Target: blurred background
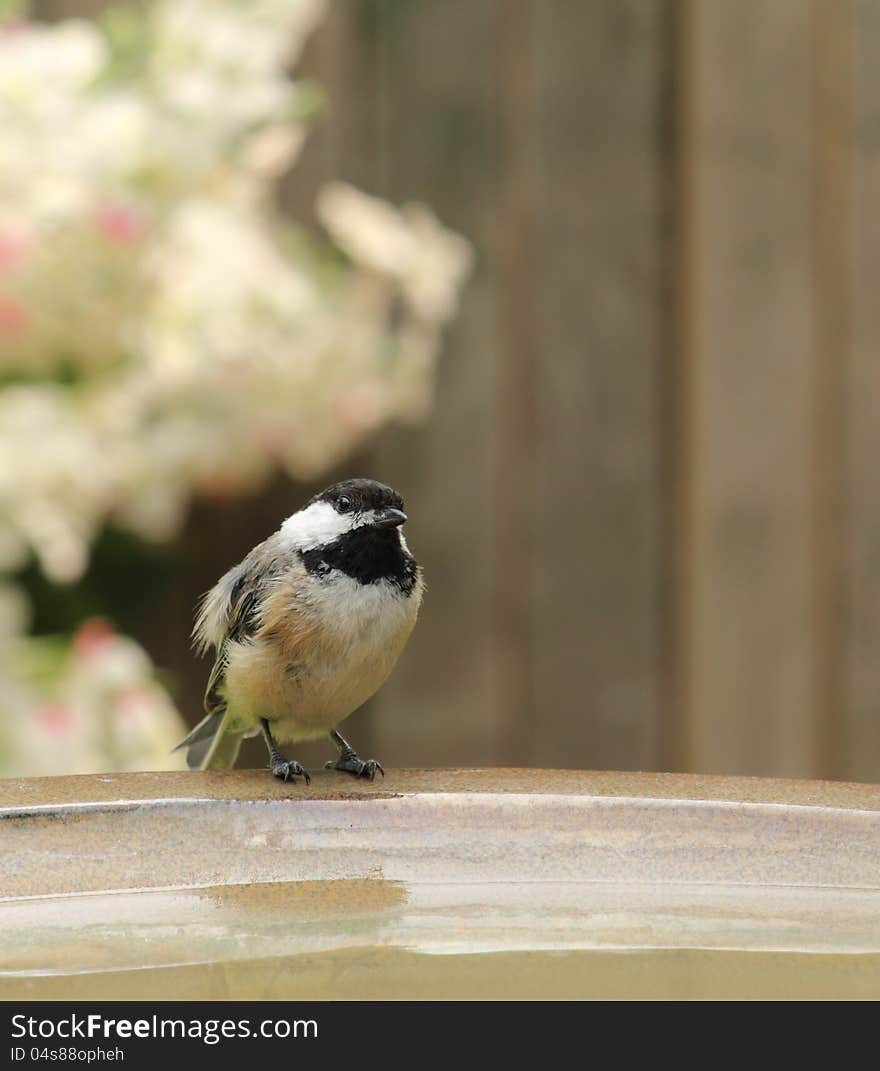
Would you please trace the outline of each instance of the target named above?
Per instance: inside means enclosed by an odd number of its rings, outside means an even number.
[[[425,566],[429,588],[419,625],[390,683],[348,726],[357,749],[393,766],[513,764],[880,780],[880,491],[878,487],[880,279],[880,6],[867,0],[319,0],[184,0],[125,5],[49,0],[7,6],[0,47],[0,771],[7,775],[169,767],[168,744],[199,716],[208,667],[187,646],[195,599],[317,489],[344,475],[370,475],[396,486],[407,500],[409,542]],[[295,753],[306,765],[322,763],[330,749],[308,745]],[[266,763],[258,741],[243,762]]]

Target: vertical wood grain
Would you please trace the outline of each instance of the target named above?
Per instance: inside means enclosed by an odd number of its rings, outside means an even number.
[[[494,522],[494,678],[501,717],[493,745],[494,760],[511,765],[534,764],[538,740],[543,731],[544,697],[537,691],[537,660],[544,637],[540,632],[536,607],[537,582],[542,554],[539,479],[543,457],[538,421],[546,353],[539,322],[541,273],[540,220],[543,201],[539,92],[536,65],[540,48],[538,7],[529,0],[499,4],[496,42],[497,171],[492,253],[496,272],[496,315],[498,355],[492,411],[495,425],[492,510]]]
[[[444,222],[464,234],[475,246],[477,259],[458,320],[446,336],[438,368],[435,407],[428,425],[415,429],[388,429],[373,450],[373,471],[403,491],[409,512],[408,539],[425,567],[428,587],[420,622],[395,673],[376,699],[376,748],[384,761],[414,765],[475,764],[497,761],[496,741],[504,735],[506,718],[497,701],[495,669],[495,486],[493,481],[495,368],[499,358],[496,316],[497,269],[491,245],[496,216],[496,4],[489,0],[416,1],[375,5],[381,21],[377,31],[382,42],[379,147],[381,170],[378,192],[397,203],[413,200],[426,201]]]
[[[663,137],[669,104],[664,3],[612,0],[577,5],[559,1],[539,5],[539,99],[541,134],[541,246],[537,278],[540,324],[540,442],[538,631],[538,731],[533,760],[544,765],[643,768],[658,764],[661,727],[660,645],[662,389],[665,329],[661,267],[666,219]]]
[[[845,456],[845,398],[851,313],[851,195],[853,131],[852,126],[852,55],[853,7],[850,0],[813,0],[813,120],[814,140],[813,257],[815,353],[813,393],[812,518],[813,639],[812,714],[816,730],[811,774],[827,778],[843,775],[843,746],[848,698],[844,669],[845,619],[845,579],[848,563],[846,540],[850,517],[846,501]]]
[[[688,766],[708,772],[810,775],[817,746],[812,704],[812,442],[814,331],[812,313],[812,65],[810,7],[797,0],[698,1],[688,4],[687,164],[691,194],[685,228],[688,253],[688,410],[691,481],[687,516],[690,572],[687,613]]]
[[[853,198],[851,284],[852,317],[846,400],[846,498],[849,516],[845,627],[845,676],[848,704],[843,716],[845,734],[842,776],[880,782],[880,481],[877,474],[880,455],[880,258],[880,224],[877,211],[880,204],[880,6],[870,0],[855,0],[853,42],[854,84]]]

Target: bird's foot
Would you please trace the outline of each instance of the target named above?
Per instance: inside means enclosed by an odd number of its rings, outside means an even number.
[[[286,782],[291,779],[299,776],[303,777],[306,784],[310,784],[310,777],[308,773],[299,762],[286,760],[279,756],[273,756],[271,762],[271,771],[274,777],[278,778]]]
[[[333,769],[350,773],[357,777],[365,777],[372,781],[375,777],[377,772],[385,776],[383,767],[376,759],[363,760],[352,750],[342,751],[337,761],[330,761],[325,764],[325,769]]]

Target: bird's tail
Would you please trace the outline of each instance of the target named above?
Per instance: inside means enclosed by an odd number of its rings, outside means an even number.
[[[222,770],[231,768],[237,759],[243,734],[230,732],[226,724],[227,719],[225,710],[209,714],[175,747],[175,751],[186,747],[187,764],[190,769],[213,770]]]

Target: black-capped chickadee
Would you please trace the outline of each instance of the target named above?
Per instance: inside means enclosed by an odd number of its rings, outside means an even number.
[[[283,522],[279,530],[252,550],[243,561],[227,572],[200,602],[193,631],[194,645],[202,655],[212,646],[217,654],[204,696],[207,715],[182,742],[190,768],[225,769],[235,764],[242,738],[262,732],[268,747],[272,774],[284,780],[298,776],[310,781],[303,766],[280,755],[276,744],[330,736],[340,752],[337,759],[326,766],[373,779],[383,769],[375,759],[362,760],[335,727],[374,694],[390,674],[414,627],[423,592],[422,571],[409,551],[400,527],[407,521],[400,495],[389,487],[369,479],[350,479],[328,488]]]

